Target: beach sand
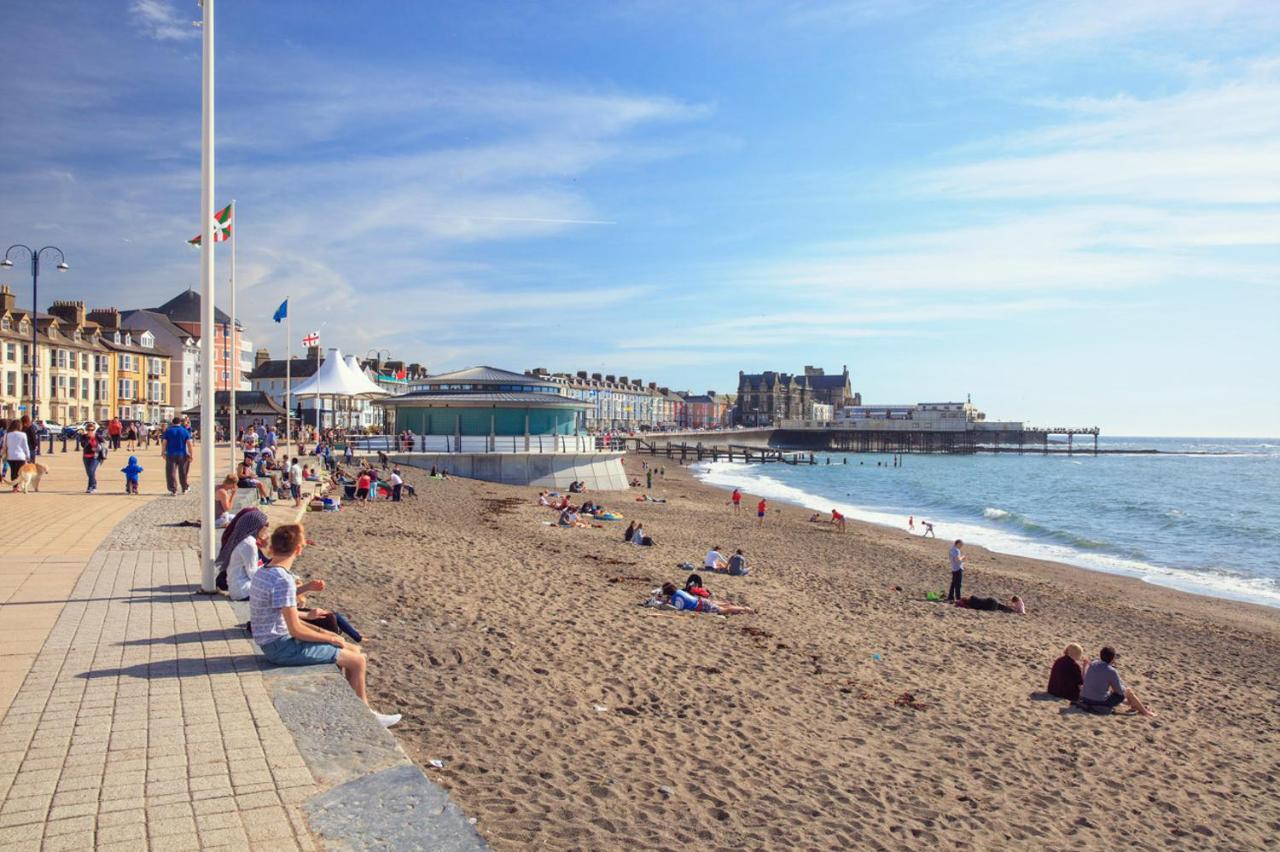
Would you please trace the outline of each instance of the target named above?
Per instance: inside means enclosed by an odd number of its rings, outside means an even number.
[[[968,611],[923,600],[949,582],[945,542],[851,522],[846,534],[807,521],[809,510],[775,503],[759,531],[751,495],[735,517],[722,493],[670,462],[653,489],[667,504],[636,503],[634,492],[592,495],[643,524],[658,544],[646,549],[621,542],[625,522],[587,530],[545,526],[555,514],[535,505],[537,489],[408,475],[420,496],[398,504],[348,505],[340,514],[307,515],[310,547],[296,569],[331,583],[315,603],[340,609],[368,634],[371,702],[406,716],[393,732],[429,775],[447,788],[496,849],[965,848],[1262,848],[1280,834],[1280,611],[1194,596],[1077,568],[996,554],[969,543],[965,593],[1027,599],[1028,616]],[[1094,657],[1104,643],[1117,647],[1119,673],[1159,715],[1156,719],[1081,714],[1058,700],[1036,700],[1052,662],[1072,640]],[[712,544],[745,549],[753,571],[748,578],[703,574],[715,597],[758,607],[759,614],[726,618],[648,609],[638,606],[663,580],[684,583],[678,562],[698,563]],[[640,458],[628,457],[627,468],[639,475]]]

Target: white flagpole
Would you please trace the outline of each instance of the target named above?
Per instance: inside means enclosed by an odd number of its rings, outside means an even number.
[[[292,349],[291,314],[288,308],[286,299],[286,332],[288,339],[286,362],[286,392],[285,396],[286,418],[286,424],[284,440],[285,454],[285,459],[289,459],[289,448],[291,437],[291,353]]]
[[[215,319],[214,236],[213,221],[215,158],[214,141],[214,0],[203,0],[202,111],[202,129],[201,136],[202,160],[200,217],[202,237],[201,246],[201,384],[200,498],[202,526],[200,530],[201,552],[201,592],[216,594],[214,562],[215,553],[214,501],[215,475],[215,434],[216,424],[214,364],[215,354]]]
[[[230,269],[230,331],[232,343],[232,362],[229,367],[231,379],[229,390],[229,437],[230,449],[229,456],[230,466],[234,470],[236,463],[236,443],[237,427],[236,392],[239,380],[239,339],[236,333],[236,250],[239,227],[237,202],[233,198],[230,205],[231,210],[229,219],[231,224]]]

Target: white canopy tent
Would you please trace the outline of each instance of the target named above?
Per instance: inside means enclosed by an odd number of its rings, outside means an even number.
[[[353,369],[337,347],[330,347],[327,355],[313,376],[293,386],[292,395],[303,397],[311,396],[316,398],[316,422],[318,426],[323,423],[323,399],[366,399],[387,394],[370,381],[358,368]]]
[[[365,387],[365,391],[364,395],[368,398],[376,398],[389,395],[389,392],[375,384],[366,374],[359,365],[356,357],[353,355],[346,358],[346,365],[355,376],[358,383]]]

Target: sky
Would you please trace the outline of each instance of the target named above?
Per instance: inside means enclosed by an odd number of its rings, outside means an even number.
[[[478,364],[624,375],[695,392],[736,390],[738,371],[848,370],[868,404],[971,399],[991,417],[1044,425],[1100,425],[1105,435],[1280,435],[1280,5],[1246,0],[931,2],[924,0],[617,0],[608,3],[217,0],[217,199],[238,201],[238,314],[253,342],[280,358],[287,342],[271,313],[288,296],[296,351],[309,330],[349,354],[383,350],[437,372]],[[199,252],[184,243],[199,227],[200,35],[196,2],[146,1],[7,3],[0,66],[0,243],[55,244],[65,251],[72,271],[42,276],[41,309],[56,297],[121,308],[151,307],[199,283]],[[29,303],[29,279],[23,262],[0,277]],[[227,308],[228,247],[218,246],[219,306]]]

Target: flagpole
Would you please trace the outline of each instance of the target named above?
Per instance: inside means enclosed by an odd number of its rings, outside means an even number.
[[[230,466],[234,470],[236,463],[235,458],[237,428],[236,393],[239,380],[239,339],[236,333],[236,247],[238,240],[239,225],[236,201],[232,199],[230,205],[231,240],[230,253],[230,332],[232,336],[232,362],[230,366],[229,411],[229,439],[230,449],[229,456]]]
[[[215,405],[214,366],[215,341],[214,214],[215,137],[214,130],[214,0],[202,0],[203,11],[202,28],[202,77],[201,184],[200,217],[202,238],[201,243],[201,386],[199,407],[201,412],[200,471],[199,493],[201,509],[201,592],[209,594],[216,594],[215,569],[214,485],[216,416]]]
[[[285,459],[289,459],[289,449],[291,438],[291,357],[292,346],[291,315],[287,307],[288,298],[286,296],[286,333],[288,338],[286,364],[286,392],[285,397],[286,419],[286,426],[284,439],[285,453]]]

